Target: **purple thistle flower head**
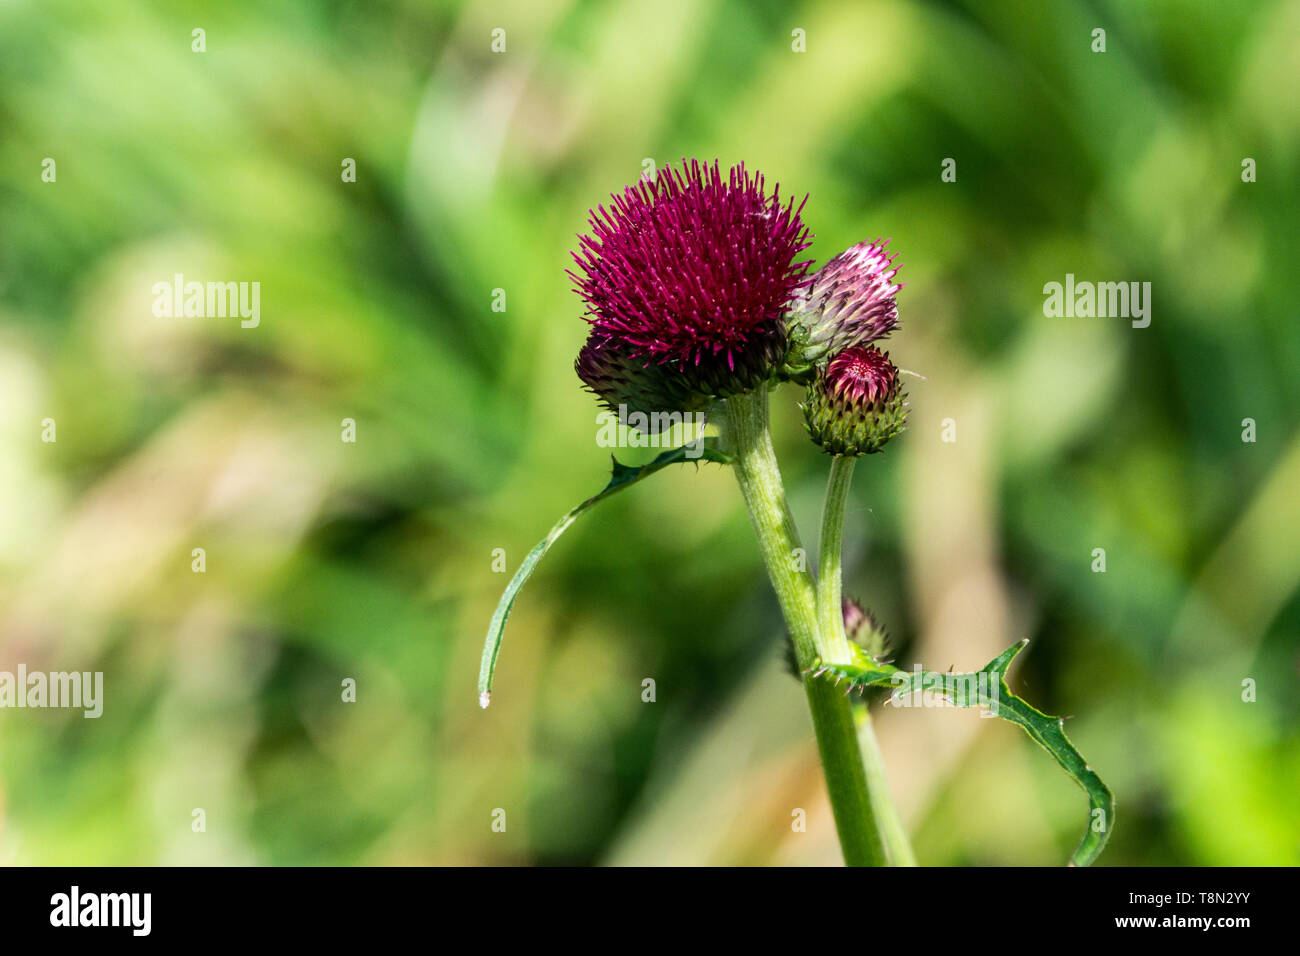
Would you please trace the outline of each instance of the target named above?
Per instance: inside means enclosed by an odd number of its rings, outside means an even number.
[[[799,353],[791,356],[792,368],[805,372],[827,355],[870,343],[886,336],[898,326],[898,315],[895,297],[902,284],[894,282],[898,270],[895,255],[886,249],[889,239],[859,243],[828,261],[800,290],[787,316],[792,341]]]
[[[591,235],[580,237],[580,250],[572,254],[580,271],[569,273],[587,307],[592,333],[588,344],[612,348],[627,359],[658,365],[698,394],[724,396],[749,389],[771,378],[785,359],[788,345],[785,313],[811,262],[795,260],[809,244],[808,233],[792,200],[782,204],[778,185],[768,196],[763,176],[735,165],[725,177],[718,166],[683,161],[681,169],[666,168],[652,181],[642,180],[590,214]],[[583,376],[589,387],[600,387]]]
[[[907,410],[906,395],[902,392],[898,371],[886,354],[871,346],[846,349],[834,356],[828,364],[818,369],[808,388],[804,408],[806,422],[814,442],[832,455],[856,456],[880,451],[889,440],[904,428]]]

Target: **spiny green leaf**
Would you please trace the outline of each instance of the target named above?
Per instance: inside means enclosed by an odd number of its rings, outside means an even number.
[[[1071,865],[1086,866],[1095,861],[1107,842],[1113,824],[1114,802],[1111,792],[1078,752],[1064,732],[1064,719],[1044,714],[1010,691],[1004,677],[1007,667],[1028,642],[1024,640],[1009,648],[978,672],[960,674],[902,670],[872,659],[856,646],[851,646],[853,661],[848,664],[827,664],[819,661],[811,670],[814,675],[833,679],[837,685],[847,682],[847,690],[862,692],[871,686],[892,685],[891,701],[916,692],[938,693],[958,707],[984,706],[995,715],[1020,726],[1034,741],[1047,750],[1086,793],[1090,804],[1089,822],[1083,838],[1071,859]]]
[[[506,623],[516,596],[542,557],[575,519],[599,502],[672,464],[707,461],[724,464],[729,463],[730,456],[721,451],[716,437],[708,436],[696,447],[682,446],[663,453],[644,466],[626,466],[611,456],[612,468],[610,480],[602,490],[562,516],[543,540],[530,551],[504,591],[489,626],[482,657],[478,687],[480,707],[489,706],[492,683]],[[687,454],[698,449],[699,453],[693,457]]]

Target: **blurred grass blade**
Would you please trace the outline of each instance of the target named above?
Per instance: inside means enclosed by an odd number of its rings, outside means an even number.
[[[991,713],[1022,727],[1031,738],[1051,754],[1062,768],[1078,783],[1088,796],[1090,805],[1089,821],[1084,836],[1071,858],[1070,865],[1085,866],[1095,861],[1107,842],[1113,823],[1114,802],[1111,792],[1065,736],[1062,718],[1044,714],[1010,691],[1004,677],[1007,667],[1029,641],[1023,640],[1009,648],[978,672],[960,674],[902,670],[873,660],[856,645],[851,645],[855,660],[849,664],[816,664],[813,674],[833,679],[838,684],[848,681],[848,690],[861,692],[872,686],[892,685],[891,699],[896,700],[916,692],[937,693],[957,707],[987,706]]]
[[[717,437],[710,436],[702,439],[701,445],[682,446],[663,453],[643,466],[625,466],[611,456],[612,468],[610,480],[600,492],[584,501],[559,519],[544,539],[530,551],[504,591],[489,626],[482,657],[478,686],[480,707],[489,706],[492,683],[506,623],[516,596],[540,560],[554,543],[579,516],[599,502],[668,466],[677,463],[709,461],[726,465],[731,458],[719,450]],[[691,452],[699,452],[692,457]]]

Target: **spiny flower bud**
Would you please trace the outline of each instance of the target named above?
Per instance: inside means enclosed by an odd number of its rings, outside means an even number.
[[[779,185],[768,194],[763,177],[737,165],[723,177],[718,164],[683,163],[681,169],[665,168],[652,180],[639,182],[591,213],[591,235],[580,237],[580,250],[573,255],[580,271],[569,273],[587,307],[595,344],[614,348],[621,357],[661,367],[663,378],[701,396],[727,396],[759,386],[775,376],[788,352],[785,310],[804,281],[811,261],[795,261],[809,243],[799,207],[780,198]]]
[[[849,348],[835,355],[827,365],[819,370],[808,387],[804,406],[805,418],[812,439],[828,453],[837,456],[856,456],[879,452],[890,439],[904,429],[907,411],[906,395],[901,390],[898,370],[884,353],[872,346],[862,348]]]
[[[709,400],[695,391],[678,376],[671,375],[661,366],[651,363],[647,358],[630,358],[626,352],[607,342],[601,343],[594,334],[588,339],[575,362],[575,371],[588,389],[599,398],[604,406],[616,414],[643,412],[651,423],[663,420],[654,413],[703,411]]]
[[[786,315],[791,349],[785,372],[790,377],[804,382],[809,379],[813,368],[829,355],[851,348],[864,345],[886,336],[898,326],[898,317],[895,296],[901,285],[893,281],[898,271],[893,254],[886,251],[887,239],[859,243],[827,262],[797,293]]]
[[[850,598],[842,598],[842,608],[845,630],[848,639],[863,649],[873,660],[880,661],[886,652],[888,644],[888,634],[878,622],[872,613],[857,602]]]

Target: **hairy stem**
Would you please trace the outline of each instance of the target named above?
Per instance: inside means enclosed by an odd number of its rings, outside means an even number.
[[[842,605],[842,543],[845,509],[856,457],[833,457],[823,506],[817,592],[819,628],[825,652],[822,661],[837,663],[849,660],[848,638],[845,632]],[[856,714],[858,739],[874,813],[892,866],[916,866],[916,861],[900,816],[891,799],[882,756],[874,732],[868,707],[865,701]]]
[[[724,428],[732,446],[733,465],[771,582],[793,641],[800,670],[807,672],[818,658],[827,659],[817,619],[817,594],[786,499],[768,428],[768,394],[765,388],[733,397],[725,402]],[[811,713],[836,828],[845,862],[849,865],[883,865],[888,861],[876,822],[849,700],[830,683],[805,674],[803,681]],[[844,642],[842,623],[838,638]]]

